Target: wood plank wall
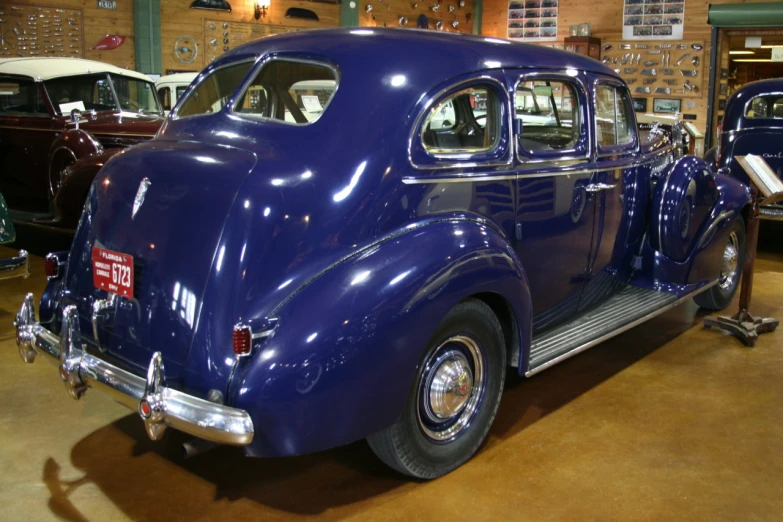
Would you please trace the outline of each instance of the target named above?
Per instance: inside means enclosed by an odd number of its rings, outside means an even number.
[[[83,58],[109,63],[120,67],[133,69],[135,65],[135,51],[133,13],[133,5],[131,0],[118,0],[116,10],[108,10],[98,9],[96,0],[0,0],[0,8],[9,9],[13,6],[32,6],[58,8],[81,9],[83,14]],[[90,51],[91,47],[107,34],[113,34],[126,36],[126,40],[119,48],[109,51]]]
[[[203,20],[207,19],[228,22],[243,22],[253,24],[263,24],[302,28],[322,28],[339,26],[339,4],[292,0],[270,0],[270,5],[266,16],[257,21],[253,17],[254,0],[229,0],[233,12],[195,9],[188,9],[192,0],[161,0],[161,38],[162,60],[164,73],[169,70],[186,70],[199,71],[207,65],[205,58],[206,50],[201,48],[196,61],[190,64],[182,64],[174,54],[175,41],[182,35],[193,37],[203,48]],[[319,18],[318,22],[285,17],[286,11],[293,7],[308,9],[316,13]]]
[[[582,0],[560,0],[560,14],[558,23],[560,31],[559,38],[560,45],[568,34],[569,25],[590,22],[593,36],[606,40],[620,40],[622,36],[622,20],[623,0],[609,0],[602,2],[586,2]],[[711,27],[707,22],[708,4],[736,3],[743,0],[685,0],[685,14],[684,41],[693,42],[704,40],[706,45],[703,55],[707,68],[710,51]],[[508,0],[483,0],[482,35],[507,38]],[[706,131],[706,120],[708,89],[708,75],[706,75],[700,98],[694,100],[696,104],[695,108],[685,110],[685,104],[683,104],[684,111],[698,116],[695,123],[701,130]],[[765,0],[744,0],[749,3]],[[648,107],[652,107],[652,100],[649,100]]]

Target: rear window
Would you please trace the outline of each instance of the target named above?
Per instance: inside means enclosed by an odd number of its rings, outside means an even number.
[[[236,91],[254,63],[253,61],[246,61],[219,68],[213,71],[200,82],[181,105],[176,114],[177,117],[184,117],[215,113],[221,110],[226,104],[231,95]]]
[[[325,65],[289,60],[272,60],[262,67],[234,107],[234,112],[256,119],[278,120],[293,124],[305,125],[318,120],[333,97],[337,88],[338,80],[335,70]]]
[[[747,107],[745,116],[748,118],[772,118],[779,119],[783,118],[783,97],[779,94],[759,96],[751,100]]]

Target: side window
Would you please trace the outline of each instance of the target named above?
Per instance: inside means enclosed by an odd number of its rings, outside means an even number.
[[[517,121],[521,123],[522,131],[517,137],[520,146],[523,151],[530,153],[550,151],[560,151],[575,148],[581,135],[580,108],[576,88],[571,82],[556,80],[536,80],[519,82],[515,91],[514,106],[514,114]]]
[[[170,89],[169,87],[163,87],[157,90],[158,97],[163,109],[166,110],[171,110],[171,106]]]
[[[254,63],[250,60],[219,68],[213,71],[197,85],[177,111],[177,117],[183,117],[214,113],[220,111],[225,105],[229,97],[236,91]]]
[[[423,123],[421,138],[425,150],[432,153],[472,153],[492,150],[498,145],[500,132],[500,101],[494,88],[489,86],[474,86],[454,93],[430,109]]]
[[[598,147],[608,147],[631,144],[634,140],[634,132],[630,110],[629,100],[626,93],[611,85],[597,84],[596,89],[595,112]]]
[[[188,86],[177,86],[176,89],[176,98],[172,101],[175,103],[180,99],[186,90]]]
[[[783,98],[778,94],[773,95],[759,96],[751,100],[747,107],[745,117],[750,118],[768,118],[783,119]]]
[[[234,107],[234,111],[253,118],[279,120],[290,123],[302,125],[314,122],[323,114],[337,89],[337,76],[333,69],[325,65],[284,60],[273,60],[263,66],[246,91]]]
[[[39,89],[35,82],[31,80],[17,79],[9,77],[0,77],[0,113],[11,114],[36,115],[49,115],[46,107],[41,98]]]

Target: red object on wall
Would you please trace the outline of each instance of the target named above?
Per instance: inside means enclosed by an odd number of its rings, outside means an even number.
[[[125,36],[117,35],[107,35],[104,37],[91,48],[91,50],[112,50],[117,48],[123,44],[126,38]]]

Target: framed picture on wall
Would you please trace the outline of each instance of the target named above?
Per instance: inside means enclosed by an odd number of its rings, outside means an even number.
[[[646,112],[647,108],[647,98],[643,98],[633,97],[632,99],[635,112]]]
[[[658,113],[673,114],[681,112],[681,100],[677,99],[673,99],[655,98],[653,101],[653,112]]]

